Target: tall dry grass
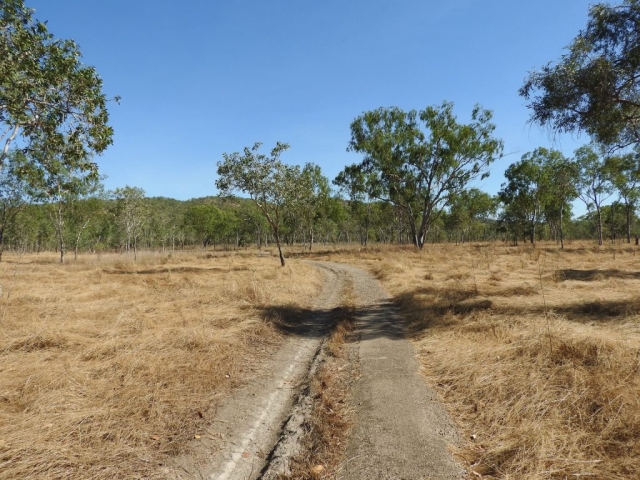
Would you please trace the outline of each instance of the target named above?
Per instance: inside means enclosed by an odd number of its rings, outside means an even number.
[[[467,440],[456,452],[468,465],[471,478],[536,479],[596,478],[601,479],[640,479],[640,297],[640,249],[630,246],[596,248],[587,243],[574,243],[562,252],[554,245],[511,247],[500,245],[428,245],[421,253],[410,249],[369,249],[327,255],[333,259],[362,265],[377,275],[405,313],[408,334],[412,337],[429,382],[437,389]]]
[[[320,281],[314,268],[292,260],[283,270],[274,259],[248,254],[179,253],[174,255],[142,254],[136,263],[122,255],[86,256],[65,265],[58,264],[54,255],[3,256],[0,273],[0,478],[164,478],[168,459],[184,450],[187,443],[214,419],[216,404],[236,386],[250,379],[261,358],[274,350],[282,339],[277,329],[260,315],[266,305],[280,304],[303,305],[319,289]]]

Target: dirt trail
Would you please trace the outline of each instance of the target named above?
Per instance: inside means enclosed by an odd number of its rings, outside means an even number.
[[[405,336],[402,319],[394,306],[390,303],[388,294],[371,275],[355,267],[340,264],[339,268],[353,278],[355,292],[359,301],[356,330],[358,341],[353,347],[358,349],[361,376],[353,393],[353,405],[356,410],[356,425],[349,440],[345,459],[339,478],[344,480],[377,479],[449,479],[464,478],[464,471],[448,451],[448,445],[458,443],[458,436],[443,407],[438,402],[435,392],[428,387],[419,373],[419,365],[412,346]],[[324,262],[323,266],[336,266]]]
[[[350,277],[359,302],[357,313],[357,342],[351,346],[358,351],[350,357],[359,359],[361,376],[356,383],[352,401],[356,414],[356,421],[339,475],[343,480],[376,479],[448,479],[463,478],[463,469],[452,459],[447,446],[457,442],[456,432],[434,392],[428,388],[421,376],[413,348],[405,337],[401,319],[386,293],[371,275],[355,267],[327,262],[310,262],[327,273],[324,290],[315,302],[313,313],[298,332],[294,332],[286,345],[264,367],[263,372],[255,382],[233,394],[217,412],[215,424],[193,446],[193,454],[180,458],[174,478],[245,480],[276,478],[278,473],[273,471],[274,465],[286,464],[287,449],[295,451],[295,432],[291,432],[291,424],[302,425],[294,404],[300,397],[305,379],[327,333],[327,327],[331,321],[331,310],[339,304],[346,276]]]

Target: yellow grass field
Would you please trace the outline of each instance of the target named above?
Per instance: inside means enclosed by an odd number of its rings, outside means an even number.
[[[322,277],[311,267],[292,259],[284,270],[273,257],[259,257],[256,252],[229,254],[196,252],[167,255],[143,253],[136,263],[125,255],[84,256],[61,266],[54,254],[18,256],[4,254],[0,269],[0,479],[35,478],[162,478],[166,460],[179,453],[213,417],[217,403],[233,388],[251,379],[252,369],[283,340],[276,327],[261,315],[267,305],[306,306],[320,287]]]
[[[594,478],[601,479],[640,479],[640,248],[633,246],[595,246],[588,242],[574,243],[562,251],[554,244],[514,247],[499,244],[479,245],[426,245],[423,251],[394,247],[336,251],[325,258],[356,264],[375,273],[395,299],[407,318],[407,326],[430,384],[437,389],[466,440],[457,453],[468,465],[471,478],[536,479]]]
[[[467,465],[470,478],[535,479],[595,478],[602,479],[637,479],[640,463],[640,248],[624,245],[600,247],[578,241],[562,251],[554,244],[514,247],[501,244],[427,245],[421,252],[408,247],[384,246],[338,248],[317,246],[314,251],[294,255],[283,270],[275,257],[259,256],[257,251],[223,253],[191,252],[168,255],[143,253],[136,263],[124,255],[88,255],[60,266],[54,254],[3,257],[0,273],[0,478],[163,478],[164,466],[213,420],[216,406],[232,389],[249,381],[260,362],[280,345],[284,337],[266,314],[274,304],[308,307],[324,278],[302,259],[319,258],[354,264],[375,273],[403,312],[427,381],[437,390],[464,437],[456,453]],[[324,439],[322,456],[331,457],[330,442]]]

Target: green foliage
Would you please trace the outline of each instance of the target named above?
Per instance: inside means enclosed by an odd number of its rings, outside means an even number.
[[[280,160],[280,154],[290,148],[288,144],[278,142],[271,152],[270,157],[258,152],[262,144],[258,142],[251,148],[245,147],[243,154],[236,152],[229,154],[223,152],[223,161],[218,163],[216,186],[224,196],[236,191],[240,191],[250,196],[265,217],[272,229],[278,248],[281,264],[284,268],[285,263],[280,240],[280,231],[287,207],[291,207],[301,200],[305,194],[305,187],[299,167],[283,164]]]
[[[608,171],[612,185],[618,194],[619,199],[624,206],[626,221],[626,234],[627,242],[630,243],[635,209],[637,208],[640,197],[640,146],[636,145],[634,151],[629,153],[617,156],[609,157],[605,167]]]
[[[201,240],[203,248],[215,241],[215,239],[229,234],[236,226],[238,220],[232,212],[223,210],[211,204],[191,204],[184,213],[184,221],[185,225],[192,229]]]
[[[603,245],[603,237],[601,209],[604,201],[612,195],[613,189],[611,169],[607,165],[607,152],[604,146],[586,145],[575,151],[575,160],[578,171],[577,184],[576,184],[579,197],[585,204],[589,211],[595,209],[595,218],[598,235],[598,244]]]
[[[114,215],[123,232],[123,246],[126,251],[133,249],[134,253],[134,259],[137,259],[137,251],[138,239],[143,232],[143,228],[147,222],[150,213],[144,190],[138,187],[125,186],[125,187],[116,189],[113,193],[113,197],[115,201],[114,210]]]
[[[640,0],[625,0],[619,5],[596,4],[590,8],[587,26],[575,38],[557,64],[549,64],[530,74],[519,93],[529,101],[532,121],[549,127],[557,132],[585,131],[600,143],[622,146],[638,143],[640,136],[638,128],[640,117],[640,45]]]
[[[414,244],[421,248],[430,227],[449,203],[453,196],[462,191],[471,180],[488,176],[487,166],[502,154],[503,142],[493,137],[494,126],[491,122],[492,113],[477,106],[473,109],[470,124],[459,124],[453,112],[453,104],[446,102],[438,107],[429,107],[419,112],[414,110],[405,112],[398,108],[382,108],[364,113],[351,124],[351,138],[349,150],[364,154],[364,161],[350,169],[358,169],[367,174],[371,185],[371,194],[381,200],[393,203],[404,210]]]
[[[451,199],[449,210],[448,214],[444,217],[444,226],[451,236],[456,231],[459,233],[461,241],[471,238],[474,231],[482,230],[483,237],[486,232],[486,225],[491,217],[496,214],[498,203],[496,199],[490,195],[476,188],[472,188],[461,191]]]
[[[21,147],[27,152],[34,150],[41,153],[30,157],[37,168],[48,168],[47,161],[53,156],[60,158],[69,169],[80,171],[97,178],[97,165],[90,160],[92,154],[102,152],[111,144],[113,132],[108,123],[107,100],[102,91],[102,81],[93,67],[83,66],[79,47],[71,40],[57,40],[49,33],[45,24],[34,19],[32,10],[25,7],[22,0],[3,0],[0,7],[0,169],[10,149],[18,140]]]

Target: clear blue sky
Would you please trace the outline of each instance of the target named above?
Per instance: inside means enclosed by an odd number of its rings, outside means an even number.
[[[317,162],[331,180],[346,165],[359,161],[359,155],[346,152],[350,122],[364,111],[384,106],[420,109],[446,100],[454,102],[459,121],[467,121],[475,102],[493,110],[497,131],[510,155],[492,165],[491,176],[479,186],[492,194],[498,192],[507,166],[538,146],[553,146],[570,155],[587,137],[551,139],[540,127],[527,125],[528,111],[517,93],[528,71],[557,60],[587,20],[588,6],[593,2],[585,0],[399,0],[393,1],[371,0],[246,0],[173,0],[26,0],[39,20],[47,20],[51,32],[58,38],[72,38],[79,44],[86,64],[95,66],[104,81],[104,89],[108,96],[121,95],[121,104],[110,107],[111,123],[115,130],[114,143],[98,161],[108,189],[127,185],[143,187],[148,195],[185,199],[215,194],[215,169],[224,152],[234,152],[261,140],[269,150],[278,140],[292,144],[282,158],[287,163]]]

